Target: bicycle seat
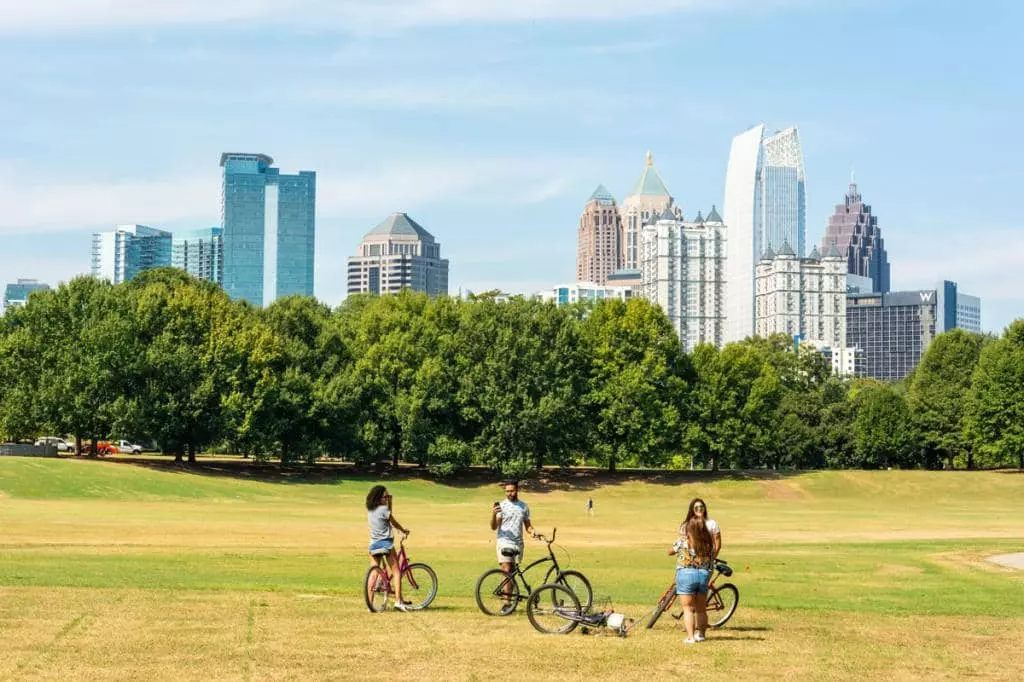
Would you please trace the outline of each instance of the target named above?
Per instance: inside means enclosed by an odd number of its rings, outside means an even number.
[[[723,575],[727,577],[731,576],[733,573],[733,569],[724,562],[720,561],[716,563],[716,569]]]
[[[506,547],[501,549],[501,555],[507,557],[514,557],[518,556],[519,552],[516,548]]]

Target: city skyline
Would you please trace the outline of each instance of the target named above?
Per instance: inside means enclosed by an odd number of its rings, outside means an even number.
[[[709,10],[700,3],[667,2],[639,8],[623,3],[549,3],[519,8],[454,3],[445,14],[412,11],[424,3],[406,2],[390,27],[370,4],[351,3],[365,22],[309,5],[301,27],[272,9],[242,8],[226,23],[216,0],[158,13],[139,5],[106,14],[102,3],[83,2],[54,19],[36,7],[13,7],[0,18],[0,61],[10,88],[0,136],[0,268],[5,281],[34,277],[52,284],[89,271],[90,234],[124,223],[140,223],[175,232],[217,223],[218,178],[208,159],[226,149],[267,149],[291,167],[318,171],[317,260],[322,263],[347,257],[368,226],[393,211],[407,211],[437,234],[453,264],[451,291],[500,289],[527,294],[573,278],[579,209],[599,182],[620,199],[628,193],[647,148],[688,218],[712,202],[722,207],[729,140],[756,120],[799,126],[807,180],[806,245],[817,244],[853,166],[882,221],[895,290],[915,290],[947,277],[985,301],[983,329],[997,331],[1024,312],[1024,276],[1012,264],[1024,247],[1024,230],[1011,199],[1023,178],[1005,154],[1005,133],[1017,119],[1022,97],[1008,88],[1021,48],[1009,33],[1022,11],[1009,3],[973,14],[911,1],[825,9],[801,2],[753,11],[758,3],[730,2],[729,9]],[[648,107],[606,97],[598,108],[578,104],[606,91],[593,74],[650,94]],[[345,279],[320,266],[314,291],[332,306],[345,297]],[[749,85],[751,58],[763,52],[765,36],[772,35],[771,81]],[[838,78],[866,87],[864,107],[831,96]],[[971,216],[971,258],[962,258],[962,231],[966,215]],[[954,56],[942,46],[966,40],[978,47]],[[842,41],[873,45],[872,51],[834,49]],[[655,23],[654,39],[625,38]],[[104,110],[100,123],[79,116],[82,110]]]

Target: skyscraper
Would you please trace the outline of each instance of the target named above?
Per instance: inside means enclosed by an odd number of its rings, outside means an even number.
[[[357,255],[348,258],[348,294],[365,293],[384,294],[395,293],[404,288],[426,292],[429,296],[447,295],[449,261],[440,257],[440,245],[430,233],[404,213],[394,213],[367,233],[360,244]]]
[[[277,298],[290,295],[313,295],[314,269],[316,173],[302,170],[296,175],[282,174],[273,166],[273,158],[263,154],[223,153],[220,162],[223,172],[222,195],[223,287],[231,298],[246,300],[257,306],[268,304]]]
[[[622,269],[640,269],[640,245],[644,226],[653,219],[656,220],[667,211],[672,212],[678,219],[682,219],[682,210],[674,204],[674,200],[653,164],[653,154],[648,150],[646,158],[646,165],[640,177],[630,193],[624,200],[620,210],[621,217],[620,242],[623,253]]]
[[[844,203],[836,205],[834,214],[830,216],[821,247],[825,252],[834,244],[847,260],[847,272],[870,278],[872,282],[872,291],[880,293],[888,293],[890,289],[890,268],[883,240],[879,230],[877,217],[873,215],[871,206],[864,203],[855,183],[851,181]]]
[[[760,124],[738,135],[732,141],[725,185],[724,221],[729,227],[729,251],[727,263],[726,341],[737,341],[754,334],[755,306],[755,268],[763,253],[770,249],[776,252],[788,243],[798,258],[803,256],[806,231],[806,194],[802,154],[797,129],[792,127],[766,138],[764,125]]]
[[[578,282],[592,282],[603,286],[611,274],[622,267],[621,229],[621,219],[615,198],[600,184],[585,205],[578,224],[577,263],[576,278]]]
[[[196,230],[177,233],[173,237],[172,266],[185,270],[195,277],[222,285],[223,265],[223,243],[221,226]]]
[[[9,283],[6,285],[3,297],[3,310],[6,311],[26,304],[29,296],[34,291],[45,291],[50,289],[49,285],[34,279],[17,279],[16,283]]]
[[[171,266],[172,260],[172,233],[141,225],[117,225],[114,230],[93,235],[91,272],[94,277],[104,278],[116,284],[128,281],[141,271],[154,268]]]
[[[722,306],[725,292],[726,226],[713,206],[706,219],[699,213],[693,222],[685,222],[670,210],[645,227],[642,234],[642,296],[663,309],[675,328],[686,350],[690,351],[699,343],[709,343],[720,347],[723,343],[724,317]]]

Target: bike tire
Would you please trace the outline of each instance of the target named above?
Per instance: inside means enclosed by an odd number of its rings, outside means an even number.
[[[713,587],[709,590],[707,603],[708,619],[708,625],[713,628],[719,628],[729,621],[737,609],[739,600],[739,589],[730,582],[720,586]],[[712,613],[716,619],[712,619]]]
[[[407,566],[402,576],[403,583],[402,587],[403,599],[409,602],[406,607],[412,610],[419,610],[427,608],[437,595],[438,582],[436,574],[431,567],[423,563],[412,563]]]
[[[509,616],[516,610],[520,597],[520,588],[513,574],[506,574],[500,567],[488,571],[481,575],[477,582],[475,589],[475,596],[478,607],[484,614],[491,616]],[[508,590],[508,602],[504,602],[506,586]]]
[[[384,611],[390,590],[390,587],[386,572],[380,566],[371,566],[365,575],[363,592],[366,605],[371,612],[378,613]]]
[[[550,582],[562,585],[574,593],[578,599],[583,612],[588,612],[593,604],[593,591],[590,582],[581,572],[574,570],[566,570],[559,573],[555,580]]]
[[[653,628],[656,623],[663,613],[669,609],[675,598],[675,583],[663,594],[656,607],[652,615],[646,625],[647,629]]]
[[[527,601],[527,617],[535,629],[544,634],[566,634],[574,630],[577,626],[583,613],[579,599],[573,591],[561,584],[545,584],[533,591]]]

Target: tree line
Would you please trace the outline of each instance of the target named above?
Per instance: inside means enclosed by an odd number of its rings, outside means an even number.
[[[85,443],[110,437],[149,440],[181,461],[203,450],[228,451],[290,464],[337,456],[360,464],[413,462],[444,476],[474,464],[521,476],[544,465],[666,468],[915,468],[1024,466],[1024,320],[1015,321],[999,339],[955,330],[936,337],[913,375],[899,384],[837,378],[819,352],[794,346],[788,337],[752,338],[720,348],[704,345],[687,354],[662,309],[641,299],[561,307],[531,299],[500,300],[494,295],[433,299],[410,291],[392,296],[350,296],[335,310],[309,297],[286,297],[263,309],[230,300],[219,287],[172,269],[148,270],[122,286],[84,276],[31,296],[27,304],[0,317],[0,435],[12,439],[66,433]]]

